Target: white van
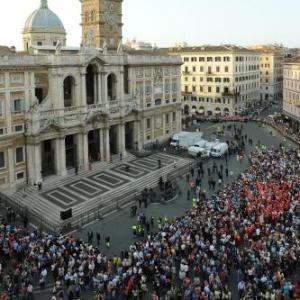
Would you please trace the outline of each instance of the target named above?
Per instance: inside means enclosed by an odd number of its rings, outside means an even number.
[[[171,140],[170,146],[184,148],[184,149],[188,149],[188,147],[194,144],[195,144],[202,139],[203,133],[201,132],[180,132],[182,133],[174,134]]]
[[[228,152],[228,144],[226,143],[218,143],[217,145],[213,146],[210,152],[210,155],[213,157],[221,157],[226,153]]]
[[[188,154],[192,156],[197,156],[205,146],[207,142],[207,141],[203,139],[204,140],[201,140],[188,148]]]

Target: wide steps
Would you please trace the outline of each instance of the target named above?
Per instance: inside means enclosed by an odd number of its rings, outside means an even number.
[[[38,191],[36,187],[29,187],[24,191],[20,191],[14,194],[11,198],[16,206],[21,208],[21,210],[28,212],[29,219],[33,222],[41,225],[54,231],[58,231],[67,224],[71,223],[74,226],[80,226],[98,217],[103,216],[115,210],[128,205],[136,200],[136,194],[140,193],[145,187],[149,188],[153,188],[157,186],[159,177],[162,176],[164,180],[172,173],[174,178],[174,170],[181,169],[180,175],[188,170],[191,161],[187,159],[183,159],[169,155],[166,153],[158,153],[153,156],[142,158],[146,165],[136,167],[147,171],[147,162],[156,162],[160,158],[163,163],[162,169],[153,170],[136,179],[121,172],[111,169],[121,164],[128,163],[137,158],[130,154],[121,161],[116,158],[113,163],[99,162],[94,164],[92,170],[88,170],[82,171],[77,175],[62,177],[55,176],[50,178],[44,182],[42,191]],[[116,175],[119,177],[129,181],[115,188],[111,188],[107,191],[98,197],[94,197],[90,199],[79,194],[75,191],[66,189],[67,191],[75,196],[83,199],[83,201],[76,204],[72,207],[73,217],[65,221],[60,220],[60,211],[65,210],[55,204],[39,195],[48,191],[54,191],[58,188],[64,190],[64,186],[84,179],[93,185],[93,180],[89,177],[104,171],[105,171],[110,174],[112,178]],[[100,184],[95,183],[95,187]]]

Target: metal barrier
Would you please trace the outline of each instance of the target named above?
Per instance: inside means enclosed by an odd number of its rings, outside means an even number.
[[[26,216],[28,220],[29,220],[31,224],[35,225],[40,232],[47,230],[51,233],[58,233],[59,229],[59,226],[48,222],[39,215],[33,211],[32,211],[26,206],[22,204],[19,200],[15,201],[11,199],[7,196],[2,193],[0,193],[1,202],[7,207],[11,207],[22,219]]]

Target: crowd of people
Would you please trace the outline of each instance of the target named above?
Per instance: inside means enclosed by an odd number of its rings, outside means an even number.
[[[300,145],[300,138],[299,133],[295,132],[289,123],[285,122],[282,118],[268,118],[264,120],[264,124],[265,123],[273,127],[283,135],[289,138],[299,145]]]
[[[277,149],[259,149],[249,156],[250,167],[233,182],[221,188],[209,199],[202,190],[201,182],[197,181],[194,206],[185,215],[163,222],[156,234],[148,231],[145,237],[137,240],[125,251],[111,257],[106,256],[97,247],[71,236],[52,236],[5,224],[0,227],[0,282],[3,293],[0,299],[33,299],[36,286],[42,289],[48,286],[54,287],[52,299],[82,299],[84,291],[95,291],[95,300],[114,299],[180,299],[203,300],[232,299],[237,296],[241,299],[260,299],[264,300],[291,299],[300,299],[300,261],[299,214],[297,210],[300,193],[300,162],[297,150],[283,148]]]

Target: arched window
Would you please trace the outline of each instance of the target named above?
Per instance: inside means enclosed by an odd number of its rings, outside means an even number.
[[[75,79],[71,76],[69,76],[65,78],[63,83],[64,97],[64,107],[69,107],[74,105],[75,101]]]
[[[108,100],[111,101],[116,100],[117,96],[117,79],[115,75],[113,74],[109,74],[107,78],[107,92]]]
[[[229,115],[229,109],[228,108],[224,108],[224,115],[227,116]]]
[[[220,115],[221,115],[221,109],[218,107],[216,107],[214,112],[216,116],[217,114],[217,116]]]
[[[205,111],[204,107],[202,106],[200,106],[198,112],[200,115],[204,115]]]
[[[184,113],[185,115],[189,115],[189,107],[190,106],[186,105],[184,107]]]

